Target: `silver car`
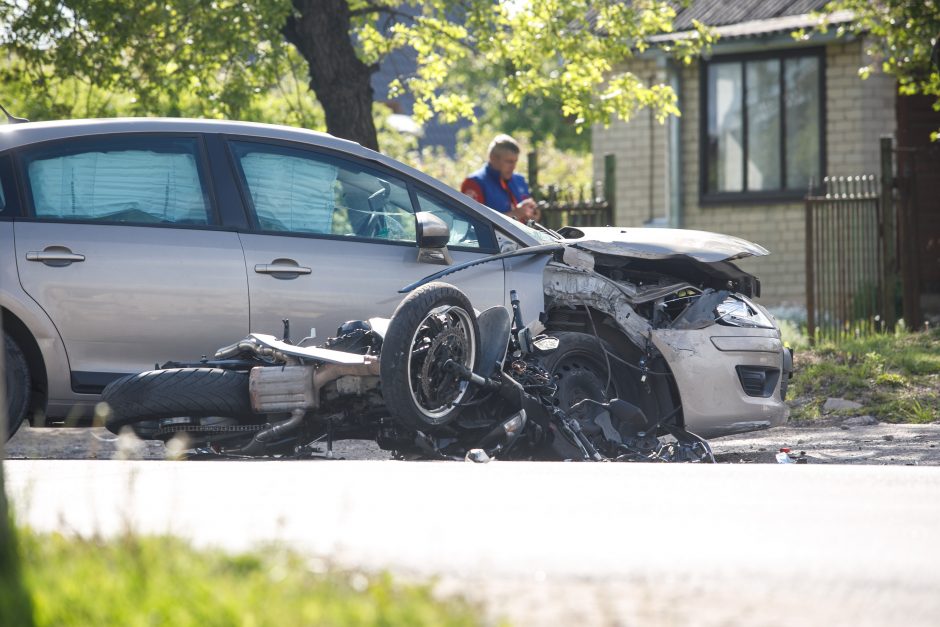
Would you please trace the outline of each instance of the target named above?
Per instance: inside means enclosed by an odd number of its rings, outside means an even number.
[[[446,277],[469,296],[476,309],[509,304],[510,290],[519,293],[525,319],[564,338],[552,364],[561,406],[588,396],[627,398],[654,419],[674,421],[706,438],[784,423],[788,414],[784,399],[792,361],[771,315],[751,298],[759,296],[759,281],[731,263],[742,257],[768,254],[761,246],[732,237],[696,231],[604,228],[564,228],[560,234],[529,228],[483,206],[414,169],[351,142],[301,129],[248,123],[171,119],[119,119],[0,125],[0,294],[11,430],[27,417],[35,424],[86,420],[105,385],[116,378],[170,360],[197,360],[251,331],[282,336],[288,319],[292,336],[326,339],[346,320],[390,315],[404,295],[398,289],[450,265],[480,261]],[[495,254],[562,241],[566,245],[550,253],[491,259]]]

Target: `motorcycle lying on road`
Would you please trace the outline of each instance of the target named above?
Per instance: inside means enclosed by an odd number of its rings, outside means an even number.
[[[102,394],[112,413],[105,425],[115,434],[128,427],[143,439],[167,440],[184,436],[193,455],[229,457],[332,457],[333,441],[344,439],[369,439],[402,458],[473,460],[510,459],[608,461],[715,462],[708,442],[671,422],[674,412],[653,424],[639,408],[625,400],[582,397],[567,408],[559,407],[553,377],[542,362],[559,344],[555,337],[533,334],[534,325],[524,326],[515,292],[511,293],[512,314],[505,306],[492,307],[477,315],[467,297],[456,286],[433,281],[409,293],[390,318],[346,322],[334,337],[317,347],[290,343],[287,320],[283,339],[257,333],[217,351],[213,358],[193,363],[168,362],[158,369],[124,377],[111,383]]]

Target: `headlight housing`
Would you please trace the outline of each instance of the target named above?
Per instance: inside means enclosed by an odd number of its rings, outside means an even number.
[[[763,311],[745,297],[741,295],[731,295],[715,308],[716,322],[723,325],[738,327],[776,329],[775,323]]]

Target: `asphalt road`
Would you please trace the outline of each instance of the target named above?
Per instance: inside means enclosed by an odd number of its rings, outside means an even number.
[[[179,534],[197,543],[239,550],[274,540],[331,563],[373,570],[387,568],[407,578],[438,577],[438,590],[479,600],[490,620],[504,615],[519,624],[770,625],[935,625],[940,612],[940,467],[805,465],[657,465],[495,462],[488,464],[378,461],[220,462],[9,460],[3,464],[18,520],[39,530],[108,535],[126,531]]]

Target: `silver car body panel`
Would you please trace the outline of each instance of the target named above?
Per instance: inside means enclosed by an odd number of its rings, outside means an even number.
[[[23,289],[44,309],[61,333],[73,372],[137,372],[168,360],[194,360],[250,330],[244,257],[236,233],[210,230],[21,221],[15,222],[16,260]],[[86,257],[83,261],[60,267],[26,259],[28,254],[54,246],[63,247]]]
[[[8,256],[0,266],[0,301],[7,310],[27,327],[39,347],[46,370],[47,384],[50,391],[54,391],[55,395],[50,397],[47,406],[47,411],[50,415],[65,416],[76,403],[88,405],[92,400],[86,396],[73,394],[70,387],[70,365],[65,345],[57,328],[44,310],[22,289],[17,274],[17,265],[13,259]],[[15,248],[13,222],[0,222],[0,254],[12,255]]]
[[[396,291],[400,286],[429,274],[436,266],[417,261],[418,249],[414,246],[376,242],[346,241],[324,238],[289,237],[261,234],[240,234],[247,265],[252,331],[281,336],[283,327],[282,320],[289,317],[294,339],[313,334],[321,341],[333,335],[342,322],[367,316],[389,317],[404,297]],[[504,305],[505,291],[502,273],[486,266],[471,269],[454,277],[453,283],[467,294],[474,306],[481,309],[494,305]],[[295,261],[300,267],[310,268],[311,273],[282,278],[254,271],[256,265],[270,264],[273,260],[285,258]],[[456,262],[486,256],[482,253],[451,251]]]
[[[567,230],[565,241],[579,247],[596,253],[644,259],[663,259],[681,255],[706,263],[734,260],[747,257],[768,255],[769,251],[754,243],[732,236],[703,231],[679,229],[598,227],[579,227]],[[573,232],[581,232],[582,236],[576,238],[569,236]]]
[[[651,333],[652,342],[670,365],[681,397],[685,422],[689,429],[706,438],[710,438],[780,425],[786,421],[789,414],[788,406],[779,398],[782,380],[778,381],[770,397],[756,397],[745,394],[741,387],[736,370],[736,366],[761,366],[775,368],[782,368],[782,354],[780,349],[766,352],[750,350],[732,352],[720,351],[714,344],[714,338],[757,338],[779,342],[779,331],[775,329],[745,329],[715,325],[703,329],[687,330],[658,329]]]

